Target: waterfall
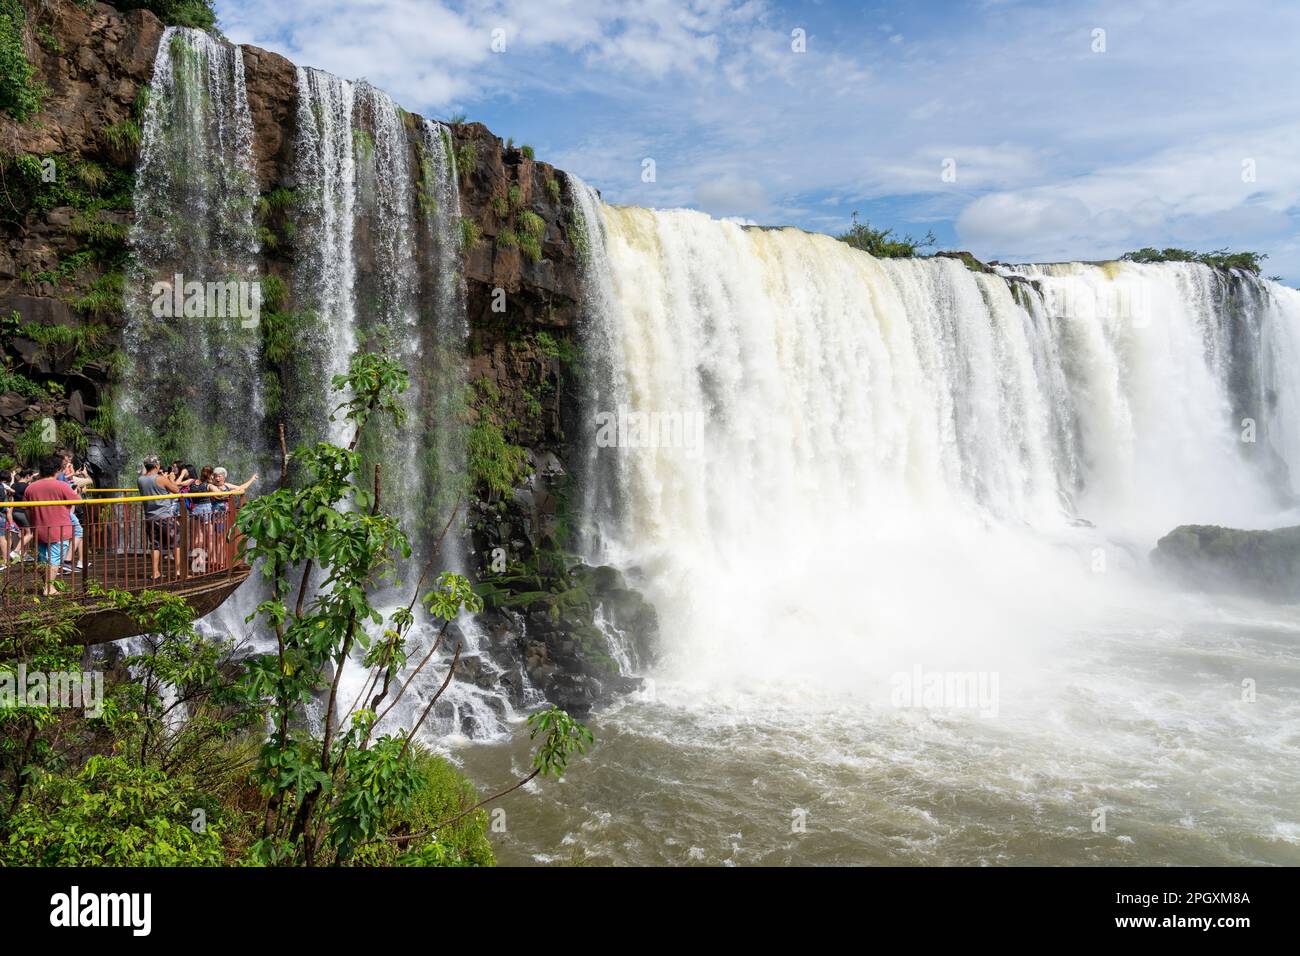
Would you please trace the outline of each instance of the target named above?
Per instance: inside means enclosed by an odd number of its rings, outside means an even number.
[[[353,84],[317,69],[297,68],[298,103],[295,175],[299,184],[297,236],[308,238],[299,242],[294,285],[294,297],[301,307],[316,312],[318,339],[309,343],[310,355],[300,379],[315,379],[313,386],[303,381],[301,391],[313,393],[312,416],[318,432],[335,444],[346,445],[350,439],[343,419],[327,422],[333,404],[328,386],[334,376],[345,374],[356,347],[353,243],[356,181],[352,121],[354,93]]]
[[[242,432],[238,423],[262,418],[263,408],[259,332],[254,319],[227,309],[241,297],[250,304],[260,292],[256,260],[258,245],[252,214],[257,197],[253,155],[253,136],[241,49],[199,30],[168,27],[159,43],[143,125],[141,149],[134,194],[135,220],[129,240],[136,261],[135,293],[128,297],[128,320],[123,340],[129,364],[122,389],[119,440],[132,468],[149,451],[202,464],[226,464],[233,478],[242,479],[262,464],[263,436]],[[211,290],[193,300],[189,284],[220,291],[216,303],[224,315],[214,314]],[[184,287],[174,289],[178,275]],[[235,299],[219,298],[232,291]]]
[[[416,127],[386,94],[363,82],[355,84],[316,70],[300,69],[296,173],[299,191],[295,293],[298,305],[316,311],[325,337],[314,349],[314,405],[321,420],[336,399],[329,390],[329,377],[344,372],[358,350],[387,351],[410,372],[410,387],[401,400],[406,420],[396,427],[377,420],[362,442],[363,482],[377,462],[382,467],[383,500],[412,540],[413,556],[398,568],[399,583],[376,601],[387,613],[406,604],[466,481],[463,410],[468,328],[461,257],[459,192],[449,129],[429,120]],[[476,736],[498,735],[509,706],[494,693],[459,681],[450,687],[422,731],[432,736],[467,731]],[[473,657],[479,646],[477,626],[467,615],[458,621],[444,650],[385,722],[385,727],[412,727],[440,682],[457,639],[463,643],[463,660]],[[421,590],[431,590],[440,569],[465,570],[461,518],[449,532]],[[438,631],[421,617],[409,635],[410,669],[422,659]],[[363,692],[368,671],[353,660],[346,666],[341,697],[350,701]],[[345,445],[352,435],[339,421],[329,429],[330,440]],[[498,669],[488,657],[477,657],[479,673]]]
[[[674,645],[667,671],[703,684],[733,676],[780,682],[792,671],[851,686],[891,652],[956,654],[1009,646],[1070,616],[1092,614],[1088,562],[1116,562],[1182,522],[1276,526],[1295,502],[1300,374],[1295,363],[1300,293],[1244,275],[1228,280],[1205,266],[1127,264],[1004,267],[998,274],[974,272],[952,257],[879,261],[831,238],[791,229],[744,228],[693,212],[598,206],[590,193],[575,189],[590,246],[586,339],[597,373],[585,413],[594,437],[586,520],[600,556],[638,570]],[[1254,420],[1255,443],[1243,431],[1243,417]]]
[[[442,530],[466,485],[467,465],[463,429],[467,364],[466,345],[469,333],[460,238],[460,208],[458,182],[450,130],[438,122],[424,121],[417,146],[420,160],[419,202],[425,248],[420,258],[426,269],[419,360],[425,365],[425,401],[422,433],[412,437],[420,442],[425,487],[420,525],[434,535]],[[443,566],[463,573],[466,567],[463,544],[464,508],[462,504],[459,518],[442,543]]]

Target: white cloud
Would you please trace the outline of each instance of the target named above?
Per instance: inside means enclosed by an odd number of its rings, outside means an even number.
[[[953,223],[962,240],[990,257],[1111,255],[1133,245],[1236,243],[1295,262],[1294,234],[1300,209],[1300,144],[1293,115],[1300,87],[1294,56],[1300,6],[1240,0],[1229,18],[1210,0],[1182,3],[1176,16],[1154,0],[1097,0],[1082,14],[1065,5],[991,4],[935,11],[901,3],[855,22],[829,5],[790,7],[754,0],[433,0],[285,0],[266,6],[247,0],[217,0],[223,28],[235,39],[275,49],[302,63],[373,81],[411,109],[442,116],[456,107],[495,120],[496,132],[555,145],[545,157],[587,178],[612,201],[659,206],[695,204],[717,214],[842,227],[848,210],[888,203],[882,224]],[[658,182],[640,182],[640,160],[649,155],[658,162]],[[508,51],[495,55],[488,48],[494,26],[506,30]],[[1257,160],[1258,183],[1240,183],[1241,159]],[[1107,53],[1092,53],[1091,29],[1107,29]],[[939,164],[949,156],[957,161],[957,182],[943,182]],[[807,52],[791,51],[792,26],[807,30]]]
[[[698,208],[719,216],[732,216],[760,213],[767,210],[767,199],[762,185],[756,180],[744,178],[733,173],[728,173],[701,184],[695,189],[694,202]]]

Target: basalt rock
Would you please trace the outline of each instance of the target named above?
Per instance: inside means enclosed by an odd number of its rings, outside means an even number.
[[[1300,526],[1269,530],[1243,530],[1212,526],[1187,525],[1178,527],[1159,540],[1151,556],[1152,565],[1184,586],[1204,590],[1240,593],[1288,603],[1300,601]]]

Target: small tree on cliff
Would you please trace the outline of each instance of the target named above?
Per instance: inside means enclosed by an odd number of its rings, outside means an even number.
[[[248,503],[239,512],[238,527],[249,541],[247,560],[258,561],[271,583],[271,596],[256,612],[276,635],[277,651],[248,662],[249,701],[269,701],[270,734],[260,753],[255,775],[266,800],[261,836],[253,850],[260,863],[313,865],[322,862],[348,862],[362,844],[383,840],[383,821],[411,805],[421,781],[411,742],[454,675],[461,648],[456,647],[445,678],[409,731],[374,736],[376,725],[401,699],[441,646],[449,625],[462,610],[479,611],[482,603],[463,576],[445,572],[421,599],[441,628],[410,676],[393,692],[394,677],[407,665],[407,637],[416,618],[415,603],[431,568],[426,565],[408,603],[385,617],[371,604],[372,593],[393,582],[398,559],[410,558],[411,546],[394,518],[382,509],[382,474],[379,464],[365,484],[354,480],[362,464],[358,446],[374,416],[387,416],[399,425],[405,414],[399,398],[408,386],[406,371],[389,357],[364,354],[353,359],[348,375],[334,378],[334,387],[351,396],[338,409],[354,429],[347,449],[322,442],[293,453],[298,481],[287,487],[284,473],[278,490]],[[531,721],[534,736],[544,735],[532,775],[561,773],[571,752],[585,750],[591,735],[562,711],[554,708]],[[398,862],[442,862],[436,833],[464,813],[424,831],[399,837],[408,858]],[[339,695],[344,666],[358,649],[368,673],[363,689],[343,712]],[[320,733],[306,729],[303,708],[324,697]],[[366,624],[381,631],[373,640]]]

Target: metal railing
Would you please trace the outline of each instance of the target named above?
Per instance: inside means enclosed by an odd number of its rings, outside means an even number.
[[[217,582],[247,570],[236,523],[242,496],[224,492],[148,496],[119,494],[129,489],[86,489],[93,494],[117,493],[118,497],[84,497],[76,501],[0,502],[0,514],[7,528],[0,557],[0,615],[32,608],[35,597],[75,600],[89,598],[97,588],[133,591],[155,588],[184,591],[186,586]],[[57,519],[38,523],[35,511],[48,508],[61,509]],[[27,528],[15,526],[14,514],[25,511]],[[159,502],[171,502],[171,515],[159,514]]]

